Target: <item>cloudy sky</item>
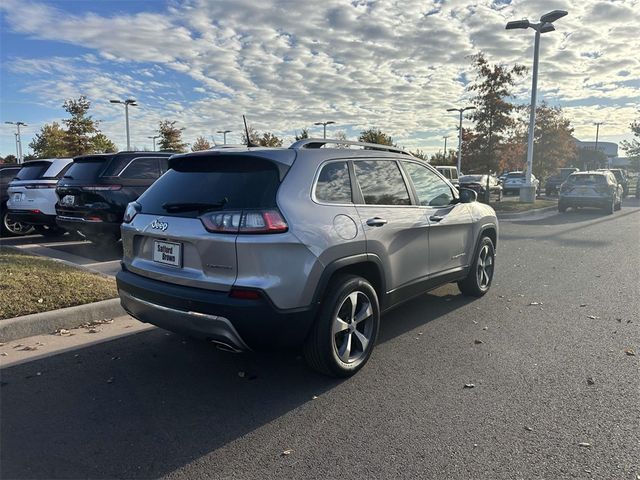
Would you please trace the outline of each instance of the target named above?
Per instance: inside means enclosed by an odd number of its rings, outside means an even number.
[[[258,131],[270,130],[290,141],[295,133],[306,126],[317,137],[323,132],[312,123],[330,119],[353,140],[363,128],[377,127],[391,134],[399,145],[432,153],[442,148],[444,134],[454,143],[457,118],[446,112],[449,107],[463,105],[468,97],[465,87],[473,77],[467,57],[481,50],[495,63],[532,65],[533,30],[504,31],[506,21],[524,18],[537,20],[541,14],[554,9],[568,9],[569,15],[556,23],[557,31],[542,35],[539,96],[550,104],[563,107],[581,140],[594,140],[596,122],[603,122],[599,139],[613,142],[629,137],[629,123],[640,115],[640,0],[497,0],[357,1],[328,0],[309,2],[286,0],[130,0],[72,1],[2,0],[0,7],[0,120],[0,154],[15,153],[14,129],[4,121],[23,121],[28,124],[23,140],[24,149],[42,124],[63,118],[62,101],[85,94],[93,103],[93,116],[101,121],[101,129],[123,149],[125,143],[123,107],[107,103],[110,98],[136,98],[141,105],[130,112],[132,145],[149,148],[159,119],[176,119],[188,143],[201,135],[222,141],[216,130],[232,129],[227,141],[239,143],[243,112]],[[530,93],[530,74],[516,88],[516,102],[527,103]]]

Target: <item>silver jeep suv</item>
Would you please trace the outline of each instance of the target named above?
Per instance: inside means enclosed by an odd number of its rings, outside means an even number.
[[[483,296],[491,286],[499,223],[492,208],[475,201],[475,192],[463,189],[459,192],[432,167],[403,150],[392,147],[339,140],[304,139],[287,148],[226,148],[172,156],[166,173],[127,209],[122,227],[124,259],[116,280],[124,309],[139,320],[211,341],[225,349],[234,351],[301,346],[310,367],[333,376],[350,376],[360,369],[370,357],[378,332],[381,313],[407,300],[445,283],[457,282],[464,295]]]

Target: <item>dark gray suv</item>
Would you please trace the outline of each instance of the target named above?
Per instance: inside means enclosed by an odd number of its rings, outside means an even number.
[[[498,224],[493,208],[475,201],[476,193],[463,189],[459,192],[434,168],[404,151],[393,147],[336,140],[305,139],[287,148],[226,148],[172,156],[168,171],[134,203],[129,204],[122,227],[124,259],[117,280],[122,305],[132,316],[167,329],[204,338],[232,351],[270,348],[301,347],[309,364],[316,370],[334,376],[349,376],[361,368],[370,357],[378,332],[381,312],[447,282],[457,282],[464,295],[481,296],[489,290],[493,276]],[[333,144],[352,148],[329,148]]]

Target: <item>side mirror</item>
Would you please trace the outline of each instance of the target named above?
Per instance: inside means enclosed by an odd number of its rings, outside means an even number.
[[[460,188],[462,189],[459,189],[459,203],[471,203],[477,201],[477,193],[473,190],[464,188]]]

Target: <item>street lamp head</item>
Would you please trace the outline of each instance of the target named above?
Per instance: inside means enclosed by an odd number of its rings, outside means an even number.
[[[469,110],[473,110],[477,108],[473,106],[469,106],[467,107],[466,107],[462,110],[464,111]]]
[[[561,18],[567,15],[568,13],[567,11],[559,10],[554,10],[552,11],[547,13],[540,17],[540,21],[543,23],[552,23]]]
[[[8,124],[12,124],[13,126],[14,122],[9,121],[6,121],[3,123]]]
[[[110,100],[110,103],[114,104],[118,104],[123,103],[119,100],[112,100],[114,99]]]
[[[531,25],[529,21],[525,19],[523,20],[511,21],[507,23],[506,28],[507,30],[514,29],[526,29],[530,27]]]
[[[123,102],[126,104],[133,106],[137,106],[136,100],[134,99],[127,99]]]
[[[555,27],[550,23],[543,23],[540,27],[539,29],[540,33],[547,33],[553,31],[555,31]]]
[[[314,125],[323,125],[323,123],[321,122],[315,122]]]
[[[325,122],[326,125],[333,124],[335,124],[335,121],[329,121]]]
[[[447,112],[461,111],[459,110],[461,109],[454,108],[450,108],[446,110],[448,111]]]

